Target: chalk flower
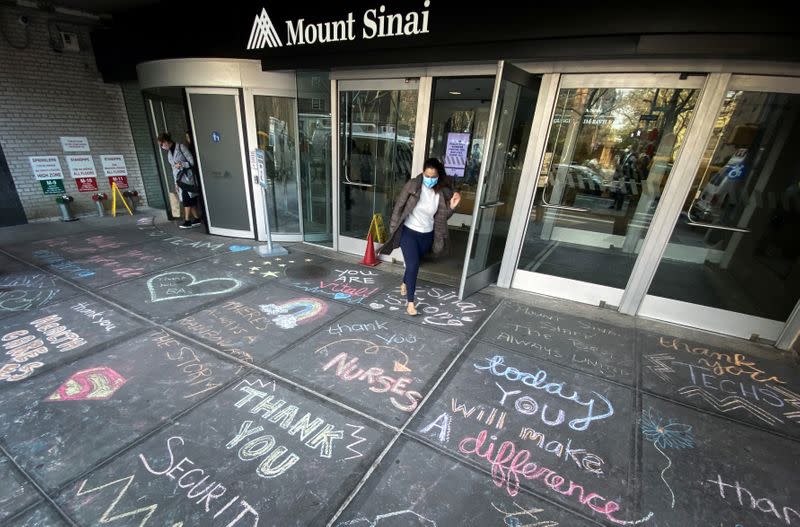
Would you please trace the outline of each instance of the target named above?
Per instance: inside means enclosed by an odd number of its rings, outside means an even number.
[[[691,426],[679,423],[673,419],[665,420],[660,417],[654,416],[652,409],[642,410],[641,425],[642,433],[645,439],[651,442],[657,447],[678,449],[691,448],[695,447]]]
[[[671,503],[673,510],[675,505],[675,495],[665,477],[665,473],[672,465],[672,461],[663,449],[686,449],[695,447],[691,426],[679,423],[673,419],[665,420],[654,415],[653,408],[642,411],[640,422],[642,434],[645,439],[653,444],[656,450],[668,461],[668,465],[661,471],[661,478],[671,494]]]

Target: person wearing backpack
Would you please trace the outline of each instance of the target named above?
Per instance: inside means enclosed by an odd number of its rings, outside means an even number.
[[[161,149],[167,152],[169,164],[172,166],[176,192],[183,206],[184,222],[179,226],[182,230],[202,225],[198,208],[198,199],[200,191],[197,178],[194,172],[195,160],[190,148],[183,144],[176,144],[168,132],[161,132],[158,137],[158,142]]]

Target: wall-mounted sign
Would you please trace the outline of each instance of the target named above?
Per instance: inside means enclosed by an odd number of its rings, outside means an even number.
[[[101,161],[106,177],[127,176],[128,174],[124,158],[122,155],[101,155]]]
[[[212,131],[211,136],[211,138],[212,142],[217,143],[218,143],[221,141],[221,137],[220,133],[216,131]]]
[[[458,178],[463,177],[466,165],[470,140],[470,133],[448,133],[446,150],[444,164],[447,174],[452,177]]]
[[[129,188],[128,182],[126,176],[112,176],[108,177],[109,185],[116,184],[117,188],[121,189],[125,189]]]
[[[61,195],[65,193],[64,183],[62,179],[49,179],[45,180],[39,180],[40,184],[45,195]]]
[[[272,21],[265,8],[256,16],[252,26],[247,46],[247,50],[263,49],[268,46],[274,48],[322,43],[329,43],[391,37],[398,37],[429,33],[429,14],[430,0],[425,0],[421,11],[388,12],[385,6],[381,4],[378,8],[366,9],[360,18],[360,25],[356,27],[356,19],[352,11],[340,19],[316,22],[307,22],[305,18],[294,20],[286,20],[284,31],[279,31]]]
[[[58,156],[30,156],[29,160],[34,175],[37,180],[63,179],[63,173]]]
[[[70,156],[66,156],[68,167],[72,178],[96,178],[97,176],[95,166],[91,155],[72,155]]]
[[[79,192],[94,192],[98,191],[97,179],[90,177],[88,178],[76,178],[75,181]]]
[[[62,136],[60,139],[62,146],[64,152],[89,152],[90,150],[88,138],[84,137],[71,137]]]

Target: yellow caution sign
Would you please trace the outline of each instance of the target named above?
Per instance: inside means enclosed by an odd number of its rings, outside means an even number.
[[[112,182],[112,216],[116,218],[116,204],[117,196],[118,194],[122,203],[128,211],[131,216],[133,215],[131,210],[119,189],[116,184]]]
[[[380,243],[385,243],[388,237],[388,234],[385,225],[383,221],[382,214],[376,212],[373,216],[370,226],[370,232],[372,232],[374,240]]]

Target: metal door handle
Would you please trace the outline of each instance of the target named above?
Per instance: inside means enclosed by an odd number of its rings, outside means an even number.
[[[746,233],[750,233],[751,231],[747,229],[738,228],[734,227],[729,227],[706,224],[694,222],[687,222],[687,225],[691,226],[707,228],[707,229],[727,231],[733,232]]]
[[[481,209],[487,209],[499,207],[505,204],[504,202],[499,201],[488,204],[483,204],[478,207]]]
[[[545,208],[558,210],[562,210],[578,212],[589,212],[589,209],[568,206],[558,205],[552,205],[545,203],[541,204]]]

